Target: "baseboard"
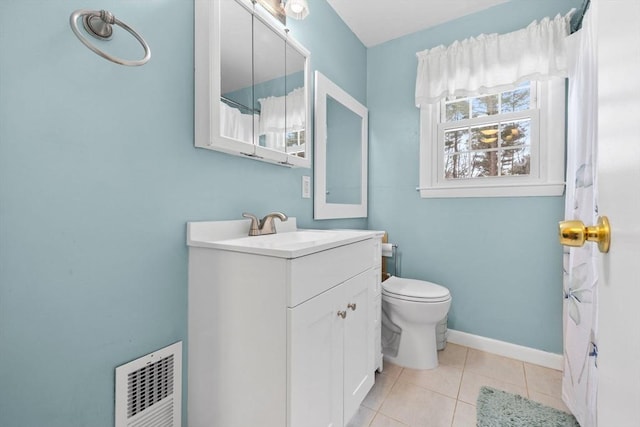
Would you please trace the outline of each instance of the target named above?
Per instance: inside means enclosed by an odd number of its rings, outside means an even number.
[[[558,370],[563,370],[563,355],[548,352],[502,341],[449,329],[447,339],[448,342],[503,356],[538,365]]]

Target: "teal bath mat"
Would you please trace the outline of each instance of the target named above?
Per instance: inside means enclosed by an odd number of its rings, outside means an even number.
[[[521,396],[494,389],[489,387],[482,387],[477,402],[477,427],[581,427],[572,415],[530,400]]]

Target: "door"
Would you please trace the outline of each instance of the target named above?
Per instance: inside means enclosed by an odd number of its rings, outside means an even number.
[[[374,340],[371,307],[370,289],[375,288],[377,277],[371,270],[363,273],[349,280],[343,284],[345,298],[343,308],[347,313],[344,322],[344,420],[345,426],[356,412],[374,383]]]
[[[342,284],[321,294],[293,308],[288,309],[289,346],[288,351],[289,356],[288,403],[288,427],[341,427],[343,420],[343,327],[344,319],[336,314],[346,309],[343,296]]]
[[[593,0],[592,5],[596,17],[598,36],[598,166],[599,214],[608,216],[611,223],[612,236],[610,253],[601,255],[598,267],[600,279],[599,287],[598,404],[598,427],[640,426],[640,283],[638,271],[640,264],[640,134],[637,127],[640,122],[640,13],[639,0]]]

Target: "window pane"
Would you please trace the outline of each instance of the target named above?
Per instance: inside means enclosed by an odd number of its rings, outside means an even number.
[[[498,154],[497,150],[490,151],[472,152],[471,154],[472,158],[470,176],[473,177],[477,177],[498,176]]]
[[[444,145],[444,150],[446,154],[463,151],[469,151],[469,131],[467,127],[462,129],[456,129],[450,130],[445,132]]]
[[[501,124],[501,130],[500,135],[502,147],[507,147],[523,145],[530,145],[530,127],[531,129],[530,119],[528,119],[510,122],[505,122]]]
[[[471,128],[471,148],[475,150],[476,149],[486,149],[497,148],[498,144],[499,130],[499,126],[497,122],[496,124],[486,125]]]
[[[502,150],[500,158],[501,168],[501,175],[513,176],[518,175],[530,175],[530,147],[526,147]]]
[[[530,82],[524,82],[518,86],[515,90],[501,93],[502,102],[501,113],[505,113],[526,110],[531,108],[531,95]]]
[[[466,100],[456,102],[446,103],[446,122],[455,121],[469,118],[469,101],[465,99]]]
[[[472,107],[472,118],[484,116],[489,115],[493,115],[498,114],[499,96],[498,94],[494,95],[490,95],[474,98],[471,99]]]
[[[446,179],[451,179],[464,178],[468,176],[469,168],[469,153],[463,153],[459,154],[447,155],[445,157],[445,169],[444,171]]]
[[[287,132],[286,137],[286,149],[287,153],[295,155],[301,157],[305,157],[305,130],[301,130],[303,131]]]

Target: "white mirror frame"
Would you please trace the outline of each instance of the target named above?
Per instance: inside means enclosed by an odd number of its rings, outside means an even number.
[[[367,200],[368,142],[368,109],[354,98],[322,74],[316,70],[315,75],[315,98],[314,102],[315,114],[314,163],[314,219],[357,218],[367,217]],[[361,118],[361,196],[359,204],[326,203],[327,181],[327,97],[331,97]]]
[[[195,129],[194,136],[196,147],[219,151],[238,156],[242,156],[283,166],[311,168],[311,145],[308,141],[304,158],[246,142],[222,136],[220,122],[221,69],[220,60],[220,2],[225,0],[195,0],[194,9],[194,21],[195,29],[194,42],[195,88],[194,125]],[[288,31],[283,28],[274,17],[261,7],[255,7],[250,0],[234,0],[241,4],[247,11],[270,28],[305,58],[305,69],[304,74],[307,136],[311,134],[310,115],[310,53],[289,35]]]

